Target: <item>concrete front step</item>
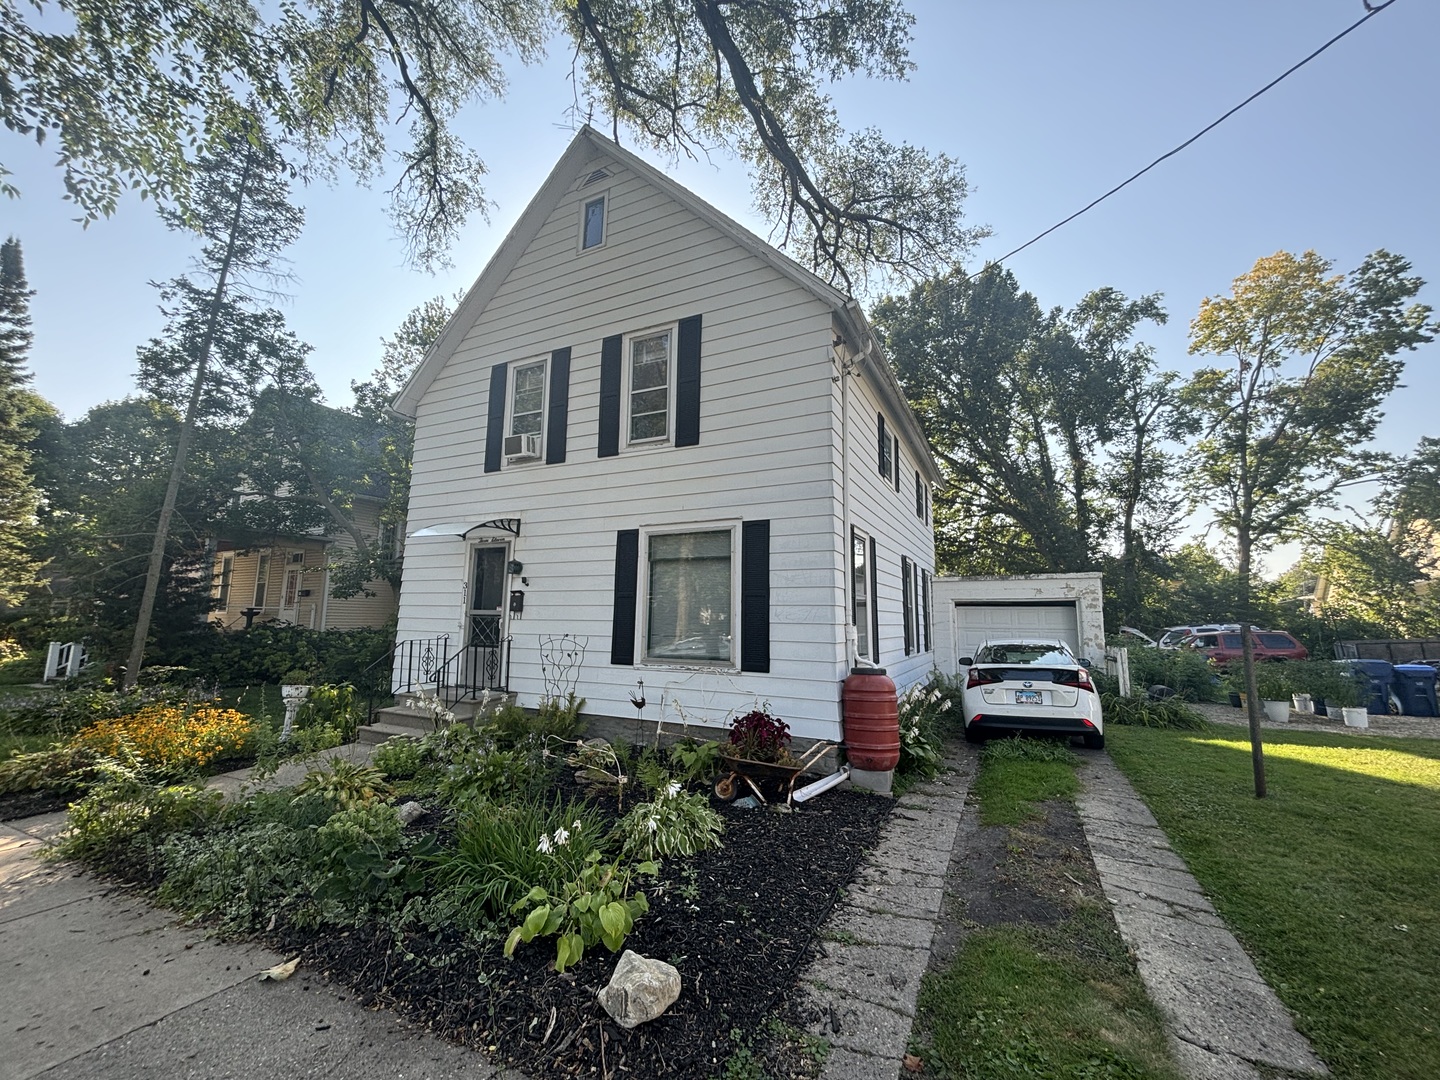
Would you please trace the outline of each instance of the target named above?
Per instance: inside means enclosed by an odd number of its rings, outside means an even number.
[[[437,724],[432,712],[401,703],[377,710],[374,723],[358,727],[357,735],[360,742],[375,745],[397,736],[420,738],[437,730]],[[480,702],[466,699],[449,708],[456,722],[473,724]],[[515,694],[505,694],[491,697],[485,712],[492,712],[502,706],[515,702]]]

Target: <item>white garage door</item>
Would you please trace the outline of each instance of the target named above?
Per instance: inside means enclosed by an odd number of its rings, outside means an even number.
[[[956,658],[973,655],[977,647],[987,639],[1002,637],[1024,638],[1028,637],[1057,638],[1066,642],[1078,656],[1079,640],[1076,607],[1074,603],[1029,603],[983,604],[956,603],[952,610]]]

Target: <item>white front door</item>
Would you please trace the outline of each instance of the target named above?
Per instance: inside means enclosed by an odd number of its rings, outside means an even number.
[[[302,570],[299,566],[286,568],[279,608],[278,617],[279,621],[289,623],[297,622],[298,604]]]
[[[467,674],[477,687],[498,687],[502,685],[503,641],[505,634],[506,607],[508,598],[508,573],[509,547],[504,542],[478,545],[472,549],[466,633]]]

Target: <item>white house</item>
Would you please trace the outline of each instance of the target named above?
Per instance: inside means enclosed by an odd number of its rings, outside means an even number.
[[[546,692],[540,652],[544,640],[570,634],[589,644],[575,682],[590,715],[635,718],[631,697],[643,680],[644,720],[717,724],[761,701],[803,738],[839,739],[841,684],[857,659],[886,668],[902,691],[933,669],[930,587],[934,564],[930,491],[939,478],[924,437],[857,305],[637,157],[586,127],[575,138],[393,405],[416,422],[409,528],[397,628],[400,643],[475,647],[456,661],[532,705]]]

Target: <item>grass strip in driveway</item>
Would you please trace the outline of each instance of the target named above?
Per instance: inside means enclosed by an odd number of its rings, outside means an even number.
[[[1440,741],[1414,739],[1401,741],[1297,731],[1266,731],[1267,799],[1254,798],[1248,742],[1243,732],[1217,728],[1203,733],[1115,727],[1107,731],[1112,757],[1141,794],[1198,881],[1323,1059],[1341,1080],[1433,1080],[1440,1071]]]
[[[986,744],[972,798],[979,797],[979,823],[964,821],[947,889],[948,947],[939,951],[922,987],[913,1048],[925,1063],[924,1075],[954,1078],[1064,1077],[1175,1080],[1180,1076],[1169,1056],[1162,1018],[1148,999],[1103,898],[1072,800],[1078,788],[1074,756],[1058,743],[1006,740]]]

